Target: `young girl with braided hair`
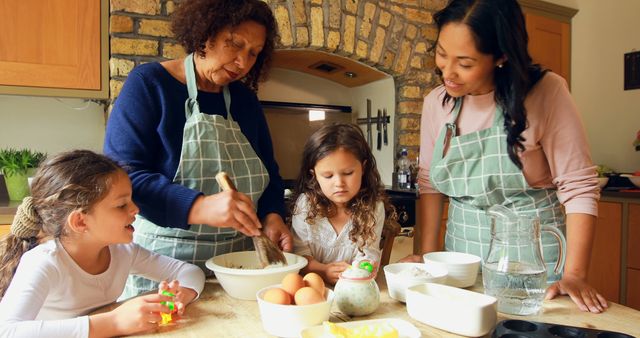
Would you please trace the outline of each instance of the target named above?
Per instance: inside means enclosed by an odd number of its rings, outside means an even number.
[[[153,329],[161,320],[161,313],[171,312],[166,302],[174,302],[179,313],[202,292],[204,284],[204,274],[197,266],[153,253],[132,243],[133,229],[131,225],[139,209],[132,201],[132,187],[126,172],[109,158],[86,150],[77,150],[59,154],[40,167],[32,184],[32,197],[27,197],[18,208],[10,232],[0,243],[0,336],[41,337],[77,337],[126,335]],[[156,281],[171,280],[162,282],[158,293],[141,296],[127,301],[111,311],[89,315],[98,308],[114,302],[121,295],[130,272]],[[174,297],[163,295],[168,290]]]

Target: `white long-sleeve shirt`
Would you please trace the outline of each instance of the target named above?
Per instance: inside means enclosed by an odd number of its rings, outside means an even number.
[[[136,274],[156,281],[167,280],[178,280],[181,286],[195,290],[199,295],[202,291],[205,279],[203,271],[197,266],[149,251],[134,243],[113,245],[109,246],[111,257],[110,264],[105,272],[95,275],[89,274],[78,266],[57,240],[51,240],[34,248],[23,255],[10,285],[0,303],[0,337],[89,337],[89,313],[103,306],[114,302],[121,295],[129,274]]]
[[[296,202],[296,211],[292,218],[292,227],[294,238],[294,254],[311,256],[316,260],[324,264],[344,261],[350,263],[355,260],[367,260],[379,262],[381,254],[379,247],[385,216],[384,205],[381,201],[377,203],[375,213],[375,224],[374,228],[375,240],[371,243],[363,248],[363,253],[359,252],[356,244],[350,240],[349,233],[352,229],[353,225],[351,218],[338,235],[326,217],[317,219],[313,225],[309,224],[305,221],[308,213],[308,199],[303,193]]]

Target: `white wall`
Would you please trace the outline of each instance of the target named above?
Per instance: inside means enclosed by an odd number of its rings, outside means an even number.
[[[0,147],[29,148],[47,153],[51,155],[63,151],[79,148],[101,152],[102,148],[105,130],[104,109],[102,105],[78,99],[61,98],[60,100],[53,98],[4,95],[0,95]]]
[[[632,143],[640,126],[640,89],[623,91],[624,54],[633,50],[640,50],[640,35],[638,31],[638,16],[640,12],[640,0],[630,0],[603,1],[599,0],[580,0],[577,7],[579,11],[572,22],[572,91],[583,116],[595,163],[604,164],[620,172],[632,172],[640,169],[640,152],[634,151]]]
[[[632,143],[640,126],[640,89],[623,91],[624,68],[623,55],[635,49],[640,51],[640,37],[637,24],[640,11],[640,0],[617,0],[613,1],[591,0],[548,0],[546,1],[579,10],[572,22],[572,93],[582,114],[592,152],[593,162],[603,164],[621,172],[632,172],[640,169],[640,152],[634,151]]]
[[[334,82],[300,72],[277,68],[273,68],[268,81],[260,85],[258,96],[260,100],[305,103],[351,106],[353,110],[353,119],[360,117],[366,117],[366,98],[372,99],[372,117],[376,117],[377,109],[387,108],[387,112],[390,116],[391,122],[388,126],[389,145],[382,147],[381,151],[375,150],[376,132],[376,126],[372,124],[372,135],[374,143],[372,149],[384,184],[391,185],[393,168],[394,130],[395,88],[393,79],[389,77],[363,86],[351,88],[343,86]],[[366,135],[366,125],[361,126]]]
[[[269,80],[259,86],[258,96],[260,100],[287,102],[321,104],[351,106],[351,99],[349,93],[349,88],[325,79],[300,72],[279,68],[272,68],[269,76]]]
[[[374,119],[377,115],[377,110],[387,108],[387,114],[390,115],[390,123],[387,127],[388,133],[388,145],[382,144],[380,152],[376,149],[377,129],[375,123],[371,127],[373,144],[370,146],[375,157],[380,175],[385,185],[392,185],[392,177],[394,169],[395,147],[395,85],[392,76],[366,85],[351,88],[352,106],[355,112],[359,118],[366,118],[366,98],[371,99],[371,115]],[[366,125],[361,125],[361,126],[366,137]]]

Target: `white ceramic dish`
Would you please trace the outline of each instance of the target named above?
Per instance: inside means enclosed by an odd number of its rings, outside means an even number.
[[[624,177],[628,178],[631,182],[633,184],[638,188],[640,188],[640,176],[636,176],[628,174],[623,174],[622,177]]]
[[[372,325],[387,322],[397,330],[399,334],[399,338],[417,338],[421,337],[421,332],[411,323],[401,319],[393,318],[388,318],[384,319],[379,319],[355,321],[335,324],[348,328],[353,328],[365,325]],[[300,338],[319,338],[323,337],[324,331],[324,327],[320,325],[301,330]]]
[[[605,187],[609,180],[609,177],[598,177],[598,185],[601,189]]]
[[[384,272],[389,296],[394,299],[402,302],[406,302],[405,293],[407,287],[428,282],[445,284],[447,279],[447,270],[438,266],[428,266],[422,263],[394,263],[384,266]],[[405,275],[407,272],[413,269],[420,269],[429,273],[430,276],[412,277]]]
[[[329,320],[330,311],[334,298],[334,292],[330,289],[325,287],[326,301],[319,303],[307,305],[288,305],[276,304],[264,301],[263,296],[266,291],[275,287],[280,287],[280,284],[268,286],[262,289],[256,293],[260,315],[264,330],[268,333],[280,337],[298,337],[302,330],[322,323],[324,321]]]
[[[247,300],[255,300],[257,291],[270,285],[279,284],[285,275],[292,272],[298,273],[303,268],[307,265],[307,259],[301,256],[289,253],[284,253],[288,263],[286,266],[276,267],[268,267],[264,269],[255,268],[259,266],[257,255],[255,251],[240,251],[216,256],[206,261],[205,266],[213,271],[225,291],[231,296],[238,299]]]
[[[481,258],[471,254],[456,252],[441,251],[437,252],[433,252],[423,255],[423,259],[426,266],[437,266],[446,269],[448,273],[446,285],[464,288],[469,287],[475,284],[480,268]]]
[[[407,311],[410,317],[425,324],[460,335],[475,337],[482,336],[490,332],[497,323],[497,299],[487,295],[445,285],[433,283],[426,283],[410,287],[406,290],[407,298]]]

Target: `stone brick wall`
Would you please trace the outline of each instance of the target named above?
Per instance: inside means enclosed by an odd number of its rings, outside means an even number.
[[[419,133],[422,98],[437,85],[431,49],[437,34],[431,14],[446,4],[445,0],[265,0],[273,10],[277,20],[281,38],[278,49],[304,49],[328,52],[359,61],[393,76],[396,84],[396,147],[408,147],[410,158],[415,158],[419,145]],[[171,0],[110,0],[110,44],[111,48],[110,67],[110,96],[113,100],[118,94],[127,75],[134,66],[145,62],[183,57],[183,49],[172,39],[169,27],[169,17],[177,3]]]

